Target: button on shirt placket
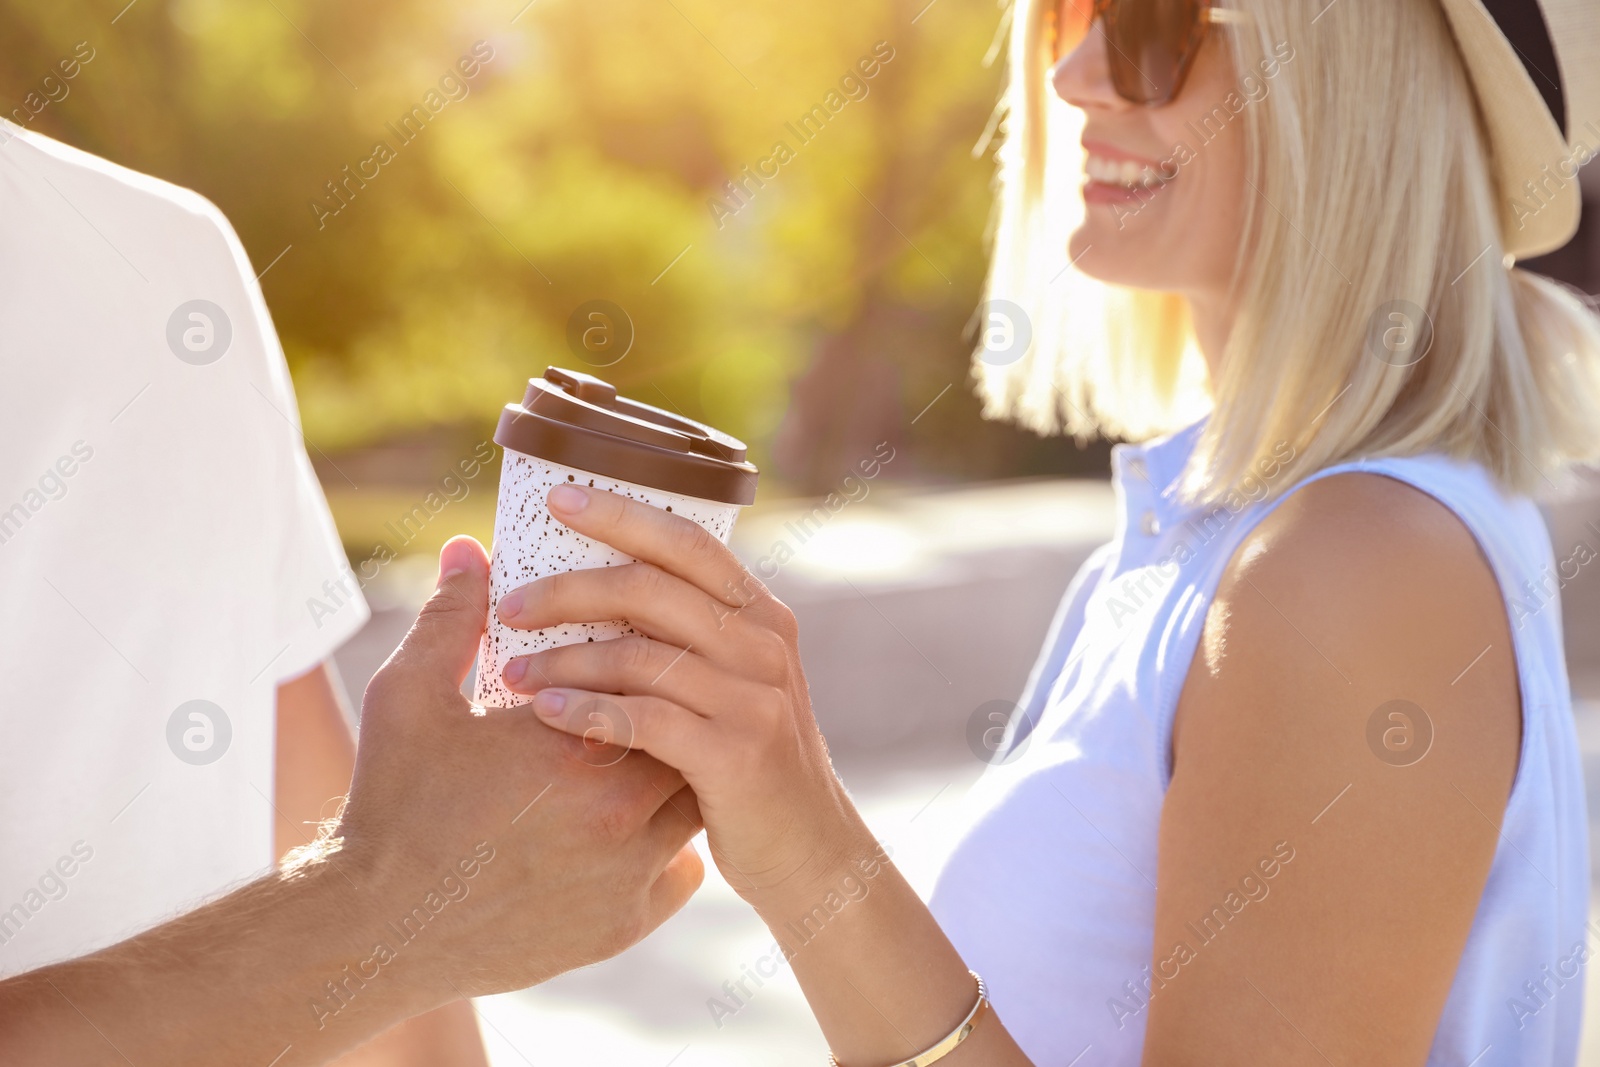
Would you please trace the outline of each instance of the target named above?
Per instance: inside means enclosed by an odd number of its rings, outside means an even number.
[[[1157,490],[1152,481],[1148,460],[1141,451],[1130,450],[1119,457],[1119,480],[1124,494],[1126,543],[1122,551],[1123,568],[1143,565],[1149,562],[1156,539],[1164,528]]]

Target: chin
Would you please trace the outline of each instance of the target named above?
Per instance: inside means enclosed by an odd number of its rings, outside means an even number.
[[[1193,266],[1191,239],[1174,238],[1187,230],[1179,221],[1183,213],[1166,202],[1151,202],[1134,215],[1119,215],[1116,209],[1105,205],[1087,204],[1085,218],[1068,242],[1068,256],[1082,273],[1105,283],[1146,290],[1180,291],[1186,288],[1181,282]],[[1184,248],[1174,248],[1175,241],[1185,241]]]
[[[1070,237],[1068,255],[1082,273],[1101,282],[1135,288],[1151,288],[1152,272],[1147,264],[1148,252],[1142,240],[1127,233],[1116,231],[1114,220],[1100,225],[1091,217]]]

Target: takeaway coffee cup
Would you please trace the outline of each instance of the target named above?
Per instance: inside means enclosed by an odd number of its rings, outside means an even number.
[[[510,658],[565,644],[607,639],[636,632],[624,621],[564,624],[539,631],[514,630],[499,621],[493,607],[507,593],[538,578],[563,571],[629,563],[633,558],[576,533],[549,515],[546,498],[553,485],[572,483],[614,492],[689,518],[726,543],[739,509],[753,501],[758,476],[743,443],[708,426],[620,396],[612,385],[588,374],[549,367],[541,378],[531,379],[522,402],[505,407],[493,439],[504,449],[491,563],[491,607],[478,661],[475,697],[484,706],[509,707],[529,700],[505,687],[501,674]]]

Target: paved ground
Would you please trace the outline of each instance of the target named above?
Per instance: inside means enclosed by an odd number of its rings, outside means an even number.
[[[929,888],[963,795],[983,767],[965,745],[966,722],[986,703],[1015,698],[1064,584],[1091,547],[1111,537],[1110,491],[1102,483],[1031,482],[924,495],[878,492],[824,518],[803,508],[773,507],[742,518],[734,541],[744,559],[756,561],[787,545],[796,554],[771,584],[802,619],[803,648],[821,721],[842,774],[873,828],[921,891]],[[768,952],[771,937],[708,864],[708,881],[696,899],[651,938],[616,960],[565,976],[534,990],[480,1000],[478,1008],[495,1067],[556,1064],[566,1067],[812,1067],[827,1060],[824,1044],[787,969],[735,1003],[724,988]],[[1581,578],[1562,592],[1586,768],[1592,821],[1600,827],[1600,582]],[[346,682],[356,694],[405,629],[433,574],[432,561],[393,565],[368,593],[377,611],[373,624],[339,655]],[[1593,508],[1575,505],[1550,515],[1560,559],[1582,538]],[[1600,1064],[1600,989],[1588,990],[1592,1030],[1583,1062]],[[735,1011],[714,1019],[713,997]]]

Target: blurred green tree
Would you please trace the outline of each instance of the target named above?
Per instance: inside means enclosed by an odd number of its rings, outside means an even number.
[[[231,217],[257,266],[294,372],[309,440],[331,452],[437,427],[483,428],[545,363],[584,365],[567,343],[567,320],[582,302],[606,298],[625,308],[637,335],[631,351],[601,372],[638,398],[703,419],[750,440],[756,457],[788,491],[825,491],[881,439],[909,447],[892,477],[945,480],[1095,468],[1104,458],[979,420],[969,386],[970,321],[981,289],[992,160],[975,152],[998,94],[999,64],[988,64],[1000,9],[927,0],[825,0],[767,7],[716,0],[464,0],[447,6],[408,0],[51,0],[0,0],[0,105],[15,122],[208,195]],[[59,64],[82,45],[94,54],[67,80]]]

